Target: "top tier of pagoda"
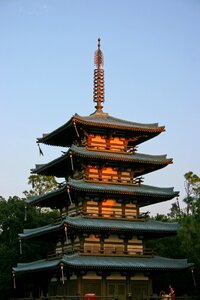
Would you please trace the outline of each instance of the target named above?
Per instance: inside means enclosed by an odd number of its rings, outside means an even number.
[[[149,124],[136,123],[113,117],[108,114],[103,112],[104,94],[104,83],[103,54],[100,48],[100,39],[98,39],[98,48],[95,52],[94,61],[95,65],[94,74],[94,83],[93,100],[96,104],[96,111],[88,116],[81,116],[77,114],[73,115],[69,121],[49,134],[44,134],[43,137],[38,139],[38,143],[42,143],[50,145],[69,147],[76,141],[80,144],[85,139],[88,134],[92,134],[96,135],[98,133],[102,137],[104,137],[104,144],[105,148],[101,147],[102,150],[111,150],[107,141],[113,138],[118,138],[125,137],[122,147],[117,150],[126,152],[136,147],[135,146],[143,142],[156,136],[165,130],[165,126],[159,126],[157,123]],[[89,140],[88,145],[89,147]]]

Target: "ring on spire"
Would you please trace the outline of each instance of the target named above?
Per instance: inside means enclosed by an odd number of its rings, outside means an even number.
[[[97,103],[98,104],[94,107],[96,108],[98,112],[102,112],[103,105],[102,107],[101,103],[104,102],[104,73],[103,66],[104,62],[103,53],[100,49],[100,37],[98,40],[98,48],[95,52],[94,57],[94,63],[96,67],[94,70],[94,86],[93,97],[93,101]]]

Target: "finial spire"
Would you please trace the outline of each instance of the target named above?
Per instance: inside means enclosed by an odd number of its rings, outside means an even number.
[[[94,86],[93,101],[97,103],[97,104],[95,107],[97,112],[102,112],[103,105],[102,107],[101,103],[104,102],[104,73],[103,66],[104,62],[102,50],[101,52],[100,47],[100,38],[98,38],[98,50],[95,51],[94,58],[94,63],[96,67],[94,71]]]

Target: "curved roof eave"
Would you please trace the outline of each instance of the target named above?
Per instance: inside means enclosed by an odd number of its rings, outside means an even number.
[[[49,162],[50,163],[40,165],[36,165],[35,169],[31,169],[32,174],[33,173],[38,173],[44,172],[48,169],[54,167],[58,164],[63,163],[68,161],[70,153],[76,157],[81,157],[97,159],[109,161],[117,161],[115,162],[121,161],[130,163],[147,164],[147,165],[151,164],[157,166],[157,168],[161,168],[167,165],[172,163],[172,159],[166,157],[166,154],[162,155],[150,155],[138,153],[133,154],[125,153],[114,153],[103,151],[89,150],[82,147],[78,147],[74,145],[72,145],[66,153],[54,160]]]
[[[134,270],[147,270],[151,271],[160,270],[182,270],[187,269],[192,267],[194,265],[192,263],[188,263],[186,259],[173,259],[155,256],[156,257],[133,257],[99,256],[90,256],[75,254],[70,255],[64,255],[60,258],[53,260],[41,260],[33,262],[27,263],[21,263],[14,267],[13,271],[17,273],[27,273],[45,271],[49,269],[53,269],[57,268],[62,264],[64,264],[64,267],[74,269],[99,270],[97,269],[106,270],[125,270],[129,271]]]
[[[81,116],[77,114],[75,114],[73,121],[76,122],[87,125],[91,125],[99,127],[108,127],[118,129],[134,131],[155,132],[161,132],[165,130],[165,126],[158,126],[158,123],[149,123],[149,124],[133,122],[125,120],[110,116],[110,115],[105,113],[101,114],[95,114],[95,113],[88,116]]]
[[[155,136],[166,130],[164,126],[158,126],[158,123],[144,124],[131,122],[124,120],[112,117],[107,114],[101,115],[103,114],[92,114],[86,117],[75,114],[69,121],[55,130],[48,134],[43,134],[43,137],[37,139],[37,143],[42,143],[50,145],[65,146],[69,146],[69,142],[66,141],[68,140],[62,141],[62,135],[67,136],[67,132],[73,128],[74,133],[75,135],[77,129],[75,124],[81,124],[81,125],[97,127],[102,128],[108,128],[126,131],[134,132],[144,132],[153,134]]]
[[[57,196],[66,192],[66,186],[64,186],[54,191],[46,193],[47,194],[36,195],[32,196],[29,198],[25,200],[25,203],[29,205],[33,204],[36,205],[37,205],[37,203],[41,202],[41,201],[56,197]]]
[[[120,231],[123,232],[149,233],[151,232],[156,233],[176,234],[180,226],[178,223],[171,223],[149,220],[145,221],[141,221],[110,219],[104,219],[98,218],[100,219],[94,218],[95,219],[89,218],[89,219],[78,216],[79,217],[67,217],[58,224],[52,224],[44,226],[38,228],[28,229],[24,229],[24,232],[18,235],[22,239],[26,239],[33,238],[54,232],[64,228],[64,225],[77,229],[82,230],[110,230],[116,232]]]
[[[178,195],[179,192],[175,191],[173,187],[165,188],[151,186],[145,185],[121,184],[107,183],[97,182],[93,182],[81,180],[76,180],[69,178],[68,183],[67,181],[67,186],[75,190],[90,192],[99,191],[97,192],[102,193],[121,194],[147,196],[170,198],[170,199]]]
[[[37,138],[37,142],[40,143],[48,144],[48,140],[49,140],[53,137],[60,133],[61,133],[65,130],[72,125],[73,116],[72,116],[69,121],[68,121],[63,125],[51,132],[46,134],[42,134],[44,135],[40,138]]]
[[[177,196],[180,192],[174,190],[172,187],[168,188],[162,188],[145,185],[137,185],[128,184],[130,185],[118,184],[113,184],[94,182],[89,182],[82,180],[74,180],[69,178],[68,182],[61,188],[52,192],[41,195],[35,196],[29,197],[31,198],[25,200],[26,204],[31,205],[36,205],[41,202],[45,200],[50,200],[59,196],[65,195],[67,198],[67,191],[66,187],[76,191],[80,191],[94,193],[110,194],[125,195],[144,197],[152,197],[165,200],[170,200]],[[142,206],[150,205],[154,203],[150,203]]]
[[[130,162],[131,161],[142,163],[162,163],[160,164],[167,163],[171,163],[172,159],[171,158],[167,158],[166,154],[162,155],[151,155],[139,153],[127,153],[129,152],[123,153],[106,151],[90,150],[87,149],[83,147],[78,147],[74,145],[72,145],[69,150],[69,152],[78,156],[84,156],[97,158],[114,160],[118,161],[118,160]]]

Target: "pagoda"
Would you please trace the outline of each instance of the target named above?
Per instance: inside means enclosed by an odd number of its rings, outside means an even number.
[[[176,235],[179,225],[175,223],[170,223],[151,220],[146,213],[141,213],[140,209],[146,206],[171,200],[179,194],[171,188],[164,188],[145,185],[143,175],[163,168],[172,163],[172,159],[167,158],[166,155],[151,155],[138,153],[137,148],[140,144],[153,138],[165,131],[165,127],[157,124],[142,124],[113,117],[103,111],[104,95],[104,81],[103,54],[100,48],[100,39],[98,39],[98,48],[95,53],[94,92],[95,112],[87,116],[74,115],[62,126],[36,141],[48,145],[66,147],[61,157],[43,165],[36,165],[32,172],[39,175],[55,176],[64,180],[55,191],[32,197],[26,200],[26,206],[48,207],[60,211],[60,219],[51,224],[38,228],[26,229],[19,236],[20,242],[31,239],[36,240],[53,241],[55,245],[54,250],[41,260],[18,264],[13,270],[13,275],[17,289],[17,275],[24,276],[24,281],[27,287],[29,295],[35,294],[38,299],[44,296],[52,297],[58,295],[65,297],[74,296],[82,297],[86,294],[94,294],[98,297],[111,299],[147,299],[153,292],[153,286],[154,278],[164,272],[182,271],[191,267],[186,259],[173,259],[157,256],[153,250],[146,247],[146,240]]]

